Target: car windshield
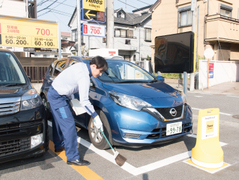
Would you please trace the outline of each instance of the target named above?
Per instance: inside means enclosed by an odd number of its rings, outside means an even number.
[[[111,60],[113,61],[108,61],[108,70],[99,77],[98,77],[101,81],[105,82],[124,83],[140,83],[151,82],[155,80],[155,79],[151,74],[134,64],[126,61],[115,61]]]
[[[12,86],[26,84],[26,81],[22,71],[21,70],[15,58],[11,53],[5,52],[0,52],[0,86]]]

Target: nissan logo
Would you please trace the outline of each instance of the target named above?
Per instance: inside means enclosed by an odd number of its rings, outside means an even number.
[[[177,114],[177,112],[175,108],[171,108],[169,112],[174,118]]]

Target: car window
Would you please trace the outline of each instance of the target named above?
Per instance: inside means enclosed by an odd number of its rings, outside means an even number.
[[[154,78],[151,74],[150,74],[141,68],[134,64],[126,61],[121,61],[123,62],[108,62],[108,70],[99,77],[99,79],[105,82],[116,82],[120,83],[129,82],[136,82],[134,83],[141,82],[149,82],[155,79]]]
[[[19,66],[19,65],[16,60],[14,56],[10,53],[6,52],[0,52],[0,84],[25,84],[26,82],[26,80],[22,71]]]
[[[53,77],[55,77],[63,71],[66,67],[67,59],[64,59],[60,61],[57,61],[55,65],[55,69],[53,75]]]
[[[55,65],[53,61],[49,67],[49,75],[52,76],[53,70]]]
[[[69,67],[79,62],[80,61],[78,61],[71,59],[70,60],[70,61],[68,65],[68,67]]]

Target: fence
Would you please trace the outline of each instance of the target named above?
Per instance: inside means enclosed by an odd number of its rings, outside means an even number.
[[[31,78],[31,82],[34,83],[41,83],[43,82],[43,78],[47,70],[48,66],[23,66],[24,69],[28,77],[29,76]]]
[[[224,61],[210,60],[209,63],[213,65],[210,73],[210,69],[209,71],[209,79],[207,78],[208,68],[207,60],[200,60],[199,63],[199,89],[202,89],[207,87],[207,82],[209,82],[209,87],[214,85],[226,82],[230,82],[234,81],[238,82],[239,80],[239,62],[235,61]]]

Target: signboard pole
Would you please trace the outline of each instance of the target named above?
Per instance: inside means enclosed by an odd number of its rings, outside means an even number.
[[[184,76],[183,90],[184,93],[187,97],[187,83],[188,85],[187,81],[188,77],[187,78],[187,73],[185,70],[184,73],[183,72]]]
[[[59,21],[58,23],[58,52],[59,60],[61,57],[61,35]]]
[[[209,88],[209,57],[207,60],[207,69],[208,67],[207,72],[207,88]]]
[[[78,38],[77,42],[78,40],[78,50],[77,55],[80,56],[81,56],[81,19],[80,15],[81,17],[80,12],[81,14],[80,0],[77,0],[77,26]]]

